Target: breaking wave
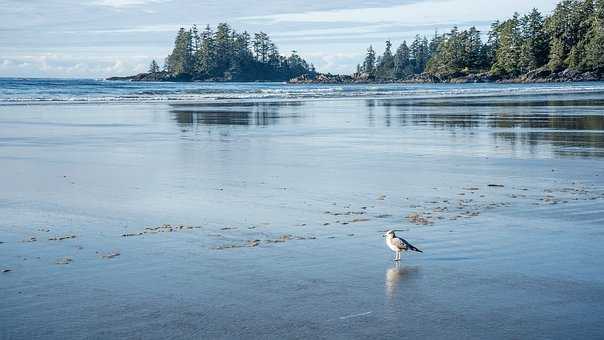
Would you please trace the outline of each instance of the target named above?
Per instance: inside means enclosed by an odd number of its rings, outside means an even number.
[[[604,94],[604,82],[541,84],[366,84],[309,84],[265,83],[202,83],[135,82],[82,79],[44,79],[0,78],[0,105],[15,104],[58,103],[87,103],[178,102],[205,102],[221,100],[277,100],[339,98],[404,98],[413,99],[463,97],[473,98],[488,97],[524,96],[579,94],[583,93],[592,94]]]

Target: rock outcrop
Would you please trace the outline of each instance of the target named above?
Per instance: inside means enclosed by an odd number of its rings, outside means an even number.
[[[541,67],[520,76],[513,78],[503,78],[497,77],[487,72],[479,73],[459,73],[444,75],[433,75],[425,73],[412,75],[404,79],[376,79],[368,74],[364,73],[349,75],[343,75],[327,73],[319,73],[305,74],[289,80],[289,83],[296,84],[319,83],[329,84],[340,83],[485,83],[489,82],[510,83],[533,83],[599,81],[604,80],[604,73],[590,72],[582,72],[570,69],[566,69],[558,72],[553,72],[546,67]],[[166,72],[153,73],[141,73],[132,76],[107,78],[107,80],[124,81],[166,81],[185,82],[194,81],[191,76],[185,75],[173,76]],[[225,82],[231,79],[212,79],[204,81]]]
[[[490,82],[509,83],[535,83],[558,82],[570,82],[597,81],[604,80],[604,74],[600,74],[596,72],[582,72],[570,69],[566,69],[558,72],[553,72],[546,67],[541,67],[520,76],[513,78],[505,78],[497,77],[487,72],[479,73],[459,73],[444,75],[433,75],[426,73],[412,75],[403,79],[376,79],[365,73],[349,75],[317,74],[313,76],[305,75],[292,79],[289,82],[294,84],[299,83],[486,83]]]

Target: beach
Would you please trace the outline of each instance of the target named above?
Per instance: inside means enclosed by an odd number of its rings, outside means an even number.
[[[473,338],[599,338],[604,332],[604,271],[600,260],[604,255],[604,84],[584,85],[430,85],[414,87],[410,97],[408,88],[326,87],[318,85],[287,87],[285,92],[247,89],[213,93],[210,99],[191,89],[196,84],[170,85],[186,87],[185,93],[139,91],[139,98],[128,93],[76,94],[74,100],[62,95],[0,94],[0,319],[2,339],[142,338]],[[403,255],[399,265],[381,237],[392,228],[424,252]]]

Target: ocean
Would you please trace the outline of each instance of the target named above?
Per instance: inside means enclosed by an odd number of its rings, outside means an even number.
[[[501,84],[487,83],[465,84],[306,84],[268,83],[185,83],[110,81],[89,79],[38,79],[0,78],[0,104],[33,103],[99,103],[206,102],[230,100],[274,100],[348,98],[407,98],[411,99],[432,98],[526,96],[546,96],[550,98],[560,95],[575,94],[600,95],[604,94],[604,82],[540,84]]]

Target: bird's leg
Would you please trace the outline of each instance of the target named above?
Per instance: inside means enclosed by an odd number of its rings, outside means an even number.
[[[395,259],[394,261],[400,261],[400,252],[396,252]]]

